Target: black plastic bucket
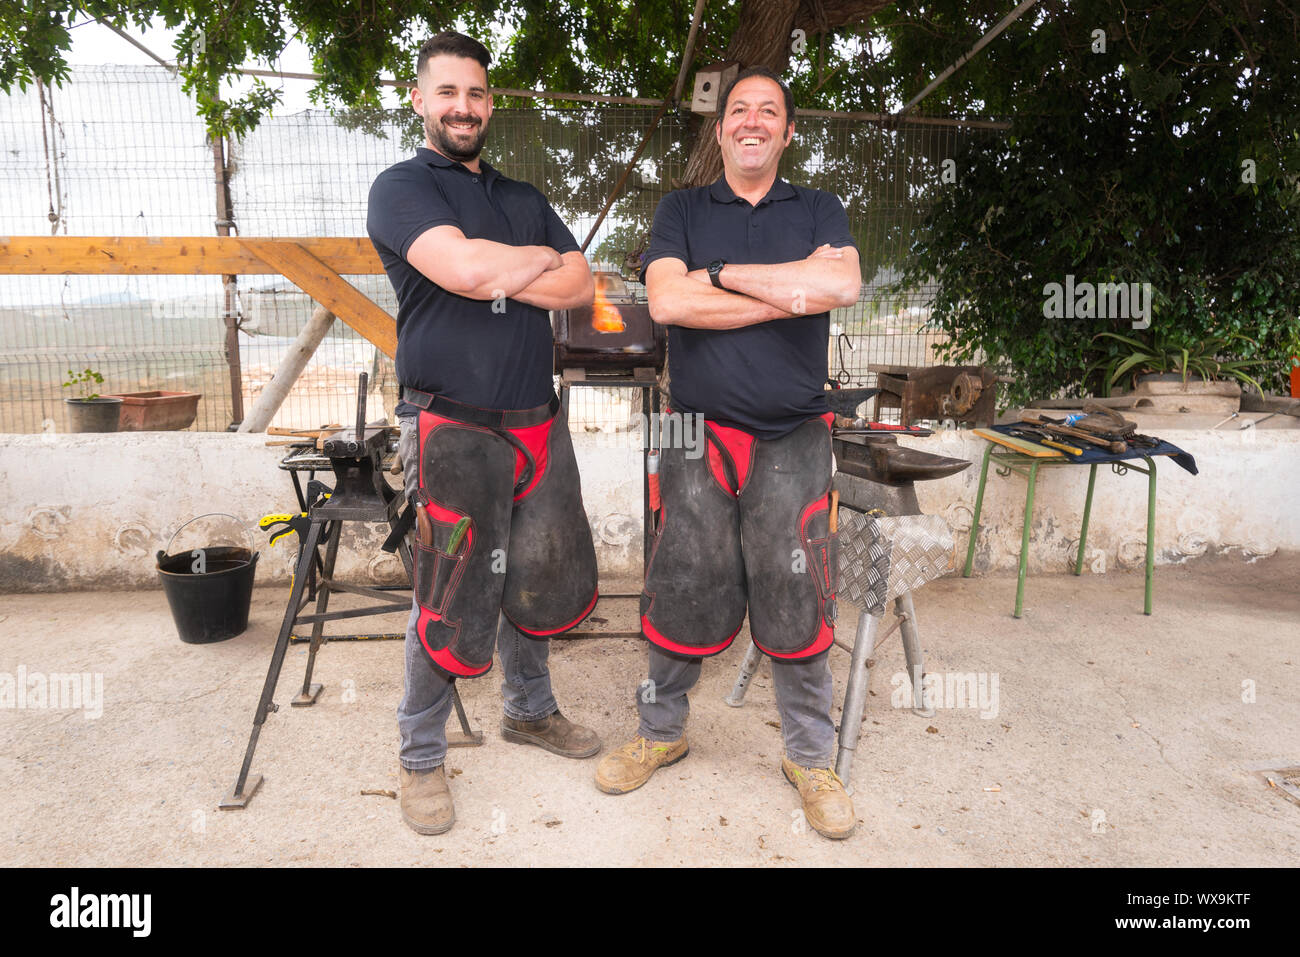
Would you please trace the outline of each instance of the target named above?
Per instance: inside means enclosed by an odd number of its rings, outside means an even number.
[[[180,639],[185,643],[200,644],[226,640],[242,633],[247,627],[256,566],[259,555],[249,548],[225,546],[210,546],[168,555],[165,549],[157,552],[157,568]]]

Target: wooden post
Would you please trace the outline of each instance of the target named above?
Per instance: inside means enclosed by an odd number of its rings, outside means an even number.
[[[327,308],[317,304],[310,319],[286,354],[271,380],[258,396],[247,418],[240,423],[237,431],[243,433],[264,431],[282,404],[308,362],[333,323],[335,316]]]
[[[223,274],[224,295],[223,320],[225,327],[225,356],[228,364],[232,397],[232,424],[237,426],[244,418],[242,399],[242,380],[238,334],[237,281],[235,274]],[[216,227],[218,236],[230,236],[233,223],[233,211],[229,188],[228,166],[226,162],[224,137],[209,137],[213,151],[216,198]]]

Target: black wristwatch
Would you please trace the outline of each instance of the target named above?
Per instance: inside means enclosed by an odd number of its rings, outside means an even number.
[[[716,259],[708,264],[706,268],[711,281],[714,286],[719,289],[725,289],[720,280],[719,275],[721,271],[727,264],[725,260],[720,259]]]

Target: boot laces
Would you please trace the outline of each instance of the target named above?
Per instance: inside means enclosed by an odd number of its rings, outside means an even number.
[[[667,752],[668,746],[659,742],[654,742],[642,736],[638,736],[637,738],[620,748],[621,752],[636,760],[638,764],[644,764],[650,753],[657,751]]]
[[[806,775],[810,783],[811,791],[843,790],[843,782],[831,768],[807,768],[802,770]]]

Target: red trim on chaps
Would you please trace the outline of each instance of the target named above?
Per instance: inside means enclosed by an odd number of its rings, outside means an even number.
[[[550,430],[555,418],[533,426],[507,430],[527,447],[534,460],[534,472],[529,484],[514,500],[518,502],[529,495],[540,481],[545,472],[548,459],[548,442]],[[522,453],[515,448],[515,462],[514,479],[516,483],[523,472],[526,461]]]
[[[725,650],[734,640],[740,629],[738,628],[731,636],[721,643],[713,646],[705,647],[687,646],[678,643],[660,633],[650,622],[647,616],[642,616],[641,623],[643,632],[647,639],[666,650],[679,654],[691,656],[708,656]]]
[[[808,648],[798,652],[784,653],[772,651],[764,647],[758,640],[754,638],[754,643],[759,649],[773,658],[788,659],[799,659],[811,657],[824,651],[829,648],[834,638],[834,630],[826,624],[823,617],[817,637]]]
[[[708,453],[710,469],[714,477],[723,488],[737,496],[743,490],[749,476],[753,453],[754,436],[740,429],[720,425],[710,420],[709,425],[728,452],[735,468],[737,482],[739,487],[733,489],[727,479],[720,452],[710,439],[708,443]]]
[[[580,615],[569,623],[554,629],[544,630],[534,630],[519,624],[510,618],[512,624],[524,633],[537,637],[544,637],[554,635],[568,630],[576,626],[591,613],[598,601],[599,595],[598,589],[594,594],[591,601]]]

